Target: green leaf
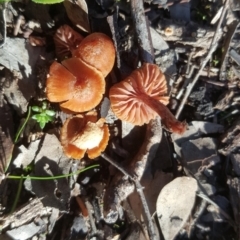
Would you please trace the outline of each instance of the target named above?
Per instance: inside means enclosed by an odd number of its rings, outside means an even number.
[[[41,112],[42,110],[43,109],[37,106],[32,106],[32,110],[35,112]]]
[[[44,101],[42,103],[42,109],[45,110],[47,109],[47,103],[48,102]]]
[[[38,116],[38,114],[36,114],[31,117],[31,118],[35,120],[37,120]]]
[[[44,122],[39,122],[39,125],[42,130],[44,128],[46,123]]]
[[[52,110],[46,110],[45,113],[49,116],[55,116],[56,113]]]
[[[33,2],[43,4],[53,4],[62,2],[65,0],[33,0]]]
[[[46,118],[46,122],[51,122],[54,118],[51,116],[47,115],[45,116]]]

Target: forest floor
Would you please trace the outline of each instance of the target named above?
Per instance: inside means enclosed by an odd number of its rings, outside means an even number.
[[[238,0],[147,0],[143,2],[139,0],[72,0],[51,4],[36,3],[29,0],[18,0],[0,3],[0,191],[0,240],[85,239],[163,239],[167,240],[176,239],[240,239],[240,108],[240,41],[240,5]],[[90,151],[77,160],[67,151],[63,142],[63,126],[72,119],[79,123],[73,130],[79,129],[80,119],[92,114],[85,111],[79,115],[68,111],[50,99],[47,84],[54,65],[58,62],[59,70],[68,60],[57,51],[56,33],[61,26],[67,26],[68,34],[61,43],[71,59],[73,52],[68,41],[84,39],[93,32],[105,33],[111,40],[116,53],[104,59],[104,64],[111,66],[110,60],[114,58],[114,66],[106,76],[101,100],[93,108],[98,119],[106,121],[100,128],[109,133],[109,138],[96,158],[91,159]],[[110,96],[112,86],[124,80],[136,69],[142,69],[144,63],[154,64],[160,69],[165,88],[167,108],[161,107],[160,117],[154,116],[148,123],[141,126],[134,125],[124,120],[135,117],[142,120],[146,114],[138,115],[128,106],[130,110],[123,120],[116,116]],[[61,95],[68,86],[64,83],[65,75],[58,72],[59,91],[57,95]],[[99,92],[101,87],[95,87],[90,94]],[[73,31],[78,33],[76,39],[70,35]],[[126,97],[120,104],[126,104]],[[92,138],[96,137],[96,133],[91,133]],[[145,72],[144,79],[150,77]]]

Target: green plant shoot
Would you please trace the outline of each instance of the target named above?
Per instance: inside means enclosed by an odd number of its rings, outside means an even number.
[[[34,106],[32,106],[32,111],[37,113],[32,116],[32,119],[36,120],[39,124],[40,128],[43,129],[45,127],[46,123],[53,121],[56,113],[52,110],[47,109],[47,104],[45,101],[42,103],[42,107]]]

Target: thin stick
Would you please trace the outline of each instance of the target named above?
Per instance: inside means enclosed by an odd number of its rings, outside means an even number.
[[[152,63],[154,62],[154,53],[152,45],[151,37],[149,28],[145,15],[145,11],[143,5],[143,1],[141,0],[131,0],[131,4],[132,16],[134,22],[136,34],[137,36],[139,47],[141,59],[145,62]]]
[[[114,166],[126,176],[130,179],[135,183],[136,189],[140,197],[144,211],[145,212],[148,224],[149,234],[151,236],[149,236],[151,240],[157,240],[157,236],[155,232],[155,229],[153,225],[151,216],[147,203],[145,196],[143,192],[143,188],[138,179],[132,176],[126,171],[116,162],[112,159],[105,153],[102,153],[101,156],[107,161]]]
[[[5,44],[6,40],[6,15],[5,17],[6,11],[6,7],[7,3],[6,2],[2,4],[2,8],[3,8],[1,12],[2,17],[1,15],[2,20],[1,20],[3,25],[2,30],[2,36],[3,38],[1,43],[0,41],[0,48]]]
[[[219,33],[218,33],[224,18],[226,12],[228,7],[228,0],[225,0],[225,2],[221,17],[219,21],[213,38],[211,43],[209,51],[207,55],[203,61],[195,77],[191,83],[189,84],[187,88],[184,96],[179,106],[175,116],[178,119],[182,111],[187,99],[192,91],[193,88],[197,82],[202,71],[210,59],[213,53],[216,49],[218,45],[218,39]]]

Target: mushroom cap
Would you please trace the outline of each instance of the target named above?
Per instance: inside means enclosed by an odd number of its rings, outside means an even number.
[[[82,41],[77,48],[72,51],[72,55],[76,57],[80,58],[88,64],[96,68],[101,72],[102,72],[103,76],[106,77],[113,67],[115,59],[115,48],[112,39],[110,38],[106,35],[105,34],[96,32],[89,35],[85,38]]]
[[[142,125],[149,122],[150,120],[155,118],[158,114],[146,103],[153,98],[159,101],[165,105],[169,104],[168,103],[169,97],[163,95],[167,93],[167,86],[165,77],[157,65],[153,64],[146,63],[141,67],[134,71],[124,80],[112,86],[110,89],[109,95],[111,103],[111,107],[116,116],[120,119],[134,124],[135,125]]]
[[[77,47],[83,39],[83,36],[77,32],[73,30],[70,26],[66,25],[64,25],[57,29],[57,30],[54,36],[55,47],[58,58],[63,59],[66,57],[70,57],[71,56],[71,52],[72,50],[77,48]]]
[[[93,159],[99,156],[105,149],[108,143],[109,137],[109,131],[108,126],[104,123],[106,119],[100,118],[98,121],[96,112],[91,111],[84,115],[83,114],[79,114],[70,118],[66,120],[61,130],[61,134],[60,138],[63,149],[66,155],[67,156],[75,159],[79,159],[83,158],[84,154],[87,153],[89,158]]]
[[[64,109],[66,109],[75,112],[83,112],[91,110],[99,104],[105,91],[105,80],[100,72],[96,69],[83,62],[81,59],[75,58],[72,58],[65,60],[60,64],[55,62],[51,65],[50,70],[49,76],[46,83],[46,90],[47,98],[52,102],[63,102],[59,105]]]

